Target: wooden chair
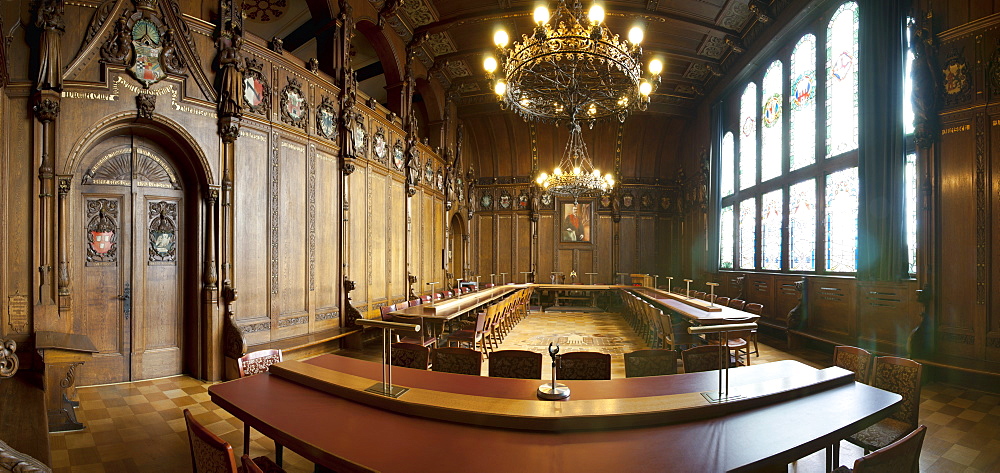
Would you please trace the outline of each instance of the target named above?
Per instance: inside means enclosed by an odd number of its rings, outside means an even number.
[[[742,330],[727,332],[727,344],[728,350],[732,352],[735,360],[739,364],[741,352],[746,366],[750,366],[749,348],[750,344],[749,340],[752,335],[751,330]],[[748,317],[742,318],[734,318],[726,319],[727,323],[749,323],[752,318]],[[708,340],[709,343],[716,345],[720,343],[718,338]]]
[[[725,297],[719,296],[721,297],[716,297],[715,304],[718,305],[726,307],[729,303],[731,299],[729,297]]]
[[[282,361],[283,358],[281,349],[267,349],[249,353],[241,357],[237,360],[238,372],[240,378],[267,372],[270,365]],[[244,423],[244,446],[243,455],[249,455],[250,441],[250,426]],[[283,446],[275,441],[275,452],[277,464],[281,466],[283,458]]]
[[[423,301],[419,298],[411,300],[410,300],[408,304],[410,308],[411,307],[416,306],[421,304],[422,302]]]
[[[418,344],[402,342],[391,343],[391,364],[394,366],[426,370],[430,367],[430,349],[425,346]]]
[[[843,466],[836,469],[834,473],[852,472],[857,473],[919,473],[919,460],[923,442],[926,432],[926,426],[921,425],[905,436],[887,446],[864,456],[855,461],[853,470]]]
[[[885,447],[902,438],[918,427],[922,369],[921,364],[909,359],[897,357],[877,357],[875,361],[870,384],[874,387],[899,394],[903,398],[899,409],[890,416],[849,437],[848,441],[865,449],[865,454]],[[839,450],[835,444],[834,450]]]
[[[453,331],[447,335],[446,341],[446,345],[450,347],[454,343],[460,347],[463,343],[468,344],[468,348],[474,349],[478,344],[483,355],[487,354],[487,348],[484,340],[486,329],[487,315],[487,311],[478,311],[474,325],[469,328],[457,330]]]
[[[611,379],[611,357],[609,354],[594,352],[570,352],[559,356],[557,374],[557,379],[568,380],[607,380]]]
[[[432,350],[432,370],[435,371],[479,376],[481,374],[482,354],[478,351],[470,348],[456,347],[443,347]]]
[[[834,365],[851,371],[855,373],[855,381],[868,384],[872,365],[873,355],[866,350],[860,348],[849,346],[835,346],[833,355]]]
[[[749,303],[744,306],[744,311],[757,315],[759,317],[763,317],[763,305],[759,303]],[[757,329],[752,329],[750,332],[750,337],[748,341],[752,343],[754,349],[749,353],[756,354],[759,358],[759,351],[757,341]]]
[[[681,356],[685,373],[698,372],[716,370],[720,368],[720,348],[716,345],[702,345],[685,350],[681,352]]]
[[[540,379],[541,377],[543,355],[541,353],[522,350],[500,350],[492,353],[489,359],[488,373],[490,377],[533,379]]]
[[[642,349],[624,354],[624,360],[626,377],[641,377],[677,374],[677,352],[667,349]]]
[[[436,345],[437,341],[436,337],[429,335],[429,328],[423,318],[418,316],[408,316],[398,315],[393,318],[393,322],[420,325],[420,329],[417,333],[411,332],[394,332],[397,336],[396,341],[400,342],[416,344],[428,347]]]
[[[746,306],[746,301],[738,299],[732,299],[729,303],[729,307],[738,310],[744,310],[745,304]]]
[[[394,306],[381,306],[380,309],[380,316],[383,321],[394,321],[394,317],[389,313],[395,310]]]
[[[183,414],[188,429],[193,471],[197,473],[240,473],[231,444],[221,438],[207,429],[193,417],[189,409],[184,409]],[[259,469],[258,471],[271,473],[284,471],[266,456],[260,456],[252,461]],[[241,458],[249,459],[249,455],[245,455]]]

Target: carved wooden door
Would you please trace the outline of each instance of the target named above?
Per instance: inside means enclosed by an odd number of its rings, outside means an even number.
[[[143,379],[179,374],[182,369],[182,330],[184,294],[184,277],[185,228],[183,191],[173,169],[152,144],[125,137],[104,143],[84,174],[81,187],[82,228],[76,241],[84,256],[76,274],[78,300],[75,310],[75,330],[90,337],[100,352],[83,369],[81,384],[94,384]]]

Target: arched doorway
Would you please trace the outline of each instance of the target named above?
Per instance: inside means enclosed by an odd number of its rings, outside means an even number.
[[[176,144],[149,133],[150,128],[125,126],[100,139],[80,157],[74,178],[69,231],[74,291],[74,332],[89,336],[99,351],[80,373],[80,385],[138,380],[194,372],[199,354],[199,296],[198,285],[200,217],[199,183],[184,166]]]
[[[467,239],[466,241],[465,223],[459,213],[455,213],[451,219],[450,224],[450,247],[452,252],[450,272],[457,278],[467,279],[465,268]]]

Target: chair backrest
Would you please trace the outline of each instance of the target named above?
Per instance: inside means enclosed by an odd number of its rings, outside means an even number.
[[[265,372],[267,372],[270,365],[282,361],[282,353],[280,349],[266,349],[249,353],[239,358],[237,361],[239,377],[249,376]]]
[[[410,300],[408,304],[410,308],[414,306],[419,305],[422,303],[421,299],[417,298],[418,299]]]
[[[919,473],[919,462],[922,445],[926,432],[926,426],[921,425],[909,434],[887,446],[862,457],[855,461],[853,473],[882,473],[886,472]]]
[[[732,299],[729,303],[729,307],[735,309],[739,310],[743,310],[746,304],[746,301],[738,299]]]
[[[907,423],[915,428],[918,424],[922,369],[921,364],[909,359],[897,357],[876,357],[870,384],[875,387],[901,395],[903,399],[899,409],[889,417]]]
[[[699,372],[704,371],[716,370],[720,368],[720,349],[718,345],[704,345],[687,349],[681,352],[685,373]]]
[[[238,473],[236,461],[231,445],[207,429],[193,417],[189,409],[183,411],[189,435],[189,440],[192,458],[193,472],[216,473]]]
[[[381,320],[386,321],[390,321],[394,320],[393,316],[389,314],[394,310],[394,306],[382,306],[380,309]]]
[[[863,349],[851,346],[835,346],[833,355],[834,361],[834,365],[851,371],[855,373],[855,380],[862,383],[868,384],[870,381],[873,357],[871,353]]]
[[[459,347],[443,347],[432,350],[432,370],[435,371],[480,376],[481,374],[482,356],[480,352],[469,348]]]
[[[744,311],[760,316],[763,316],[763,305],[759,303],[747,303],[744,307]]]
[[[426,370],[430,367],[430,350],[426,347],[417,344],[402,342],[396,342],[391,344],[391,365],[396,366]]]
[[[541,377],[543,355],[541,353],[522,350],[500,350],[492,353],[489,357],[488,369],[490,377],[533,379],[540,379]]]
[[[715,303],[716,305],[727,306],[728,306],[729,303],[731,299],[728,297],[721,296],[716,298]]]
[[[626,377],[640,377],[677,374],[677,354],[675,351],[666,349],[643,349],[623,354],[624,358]]]
[[[264,473],[262,469],[255,463],[251,459],[248,455],[242,455],[241,460],[242,464],[244,473]]]
[[[570,352],[559,356],[557,375],[557,379],[570,380],[607,380],[611,379],[611,355],[597,352]]]

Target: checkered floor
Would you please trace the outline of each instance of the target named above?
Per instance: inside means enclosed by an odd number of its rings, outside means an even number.
[[[238,455],[243,449],[243,424],[211,402],[207,393],[208,384],[183,376],[78,389],[80,404],[76,415],[87,427],[85,431],[51,434],[51,465],[55,472],[166,472],[191,471],[187,433],[182,413],[185,408],[191,409],[197,419],[232,445]],[[990,394],[942,384],[928,384],[922,389],[921,422],[929,426],[921,457],[921,470],[927,472],[1000,472],[1000,394]],[[613,357],[613,377],[624,377],[623,361],[618,353],[646,347],[623,320],[611,313],[531,313],[512,331],[500,348],[543,350],[551,339],[564,340],[567,346],[584,350],[616,350]],[[829,366],[831,354],[809,350],[786,351],[780,341],[762,338],[760,342],[760,356],[752,359],[753,364],[792,358],[817,367]],[[823,451],[789,465],[789,472],[824,472]],[[285,469],[290,472],[311,472],[314,466],[306,460],[285,448]],[[251,454],[274,456],[273,442],[252,430]],[[841,462],[850,466],[864,452],[847,442],[841,442]],[[374,343],[363,352],[341,352],[345,355],[369,359],[379,358],[380,344]],[[621,342],[621,348],[610,346],[609,341]],[[757,435],[767,433],[763,425]]]

